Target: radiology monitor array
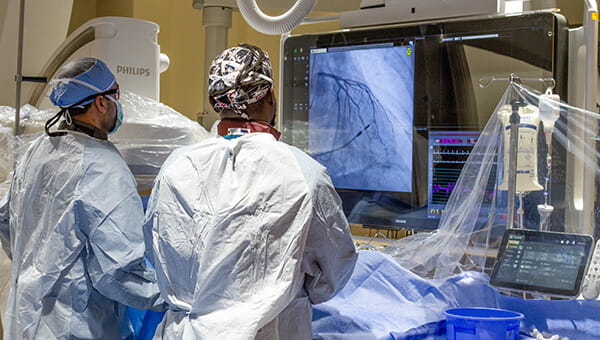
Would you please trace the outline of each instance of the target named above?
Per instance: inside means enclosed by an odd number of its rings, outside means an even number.
[[[564,90],[560,85],[566,58],[555,47],[564,40],[566,24],[560,16],[550,13],[535,13],[522,16],[409,26],[368,29],[291,37],[285,40],[282,73],[282,106],[281,119],[284,141],[303,149],[328,169],[333,182],[341,197],[350,222],[394,228],[436,229],[465,162],[501,96],[507,84],[480,89],[477,81],[490,73],[509,74],[517,67],[527,76],[554,76],[559,83],[558,92]],[[555,155],[559,164],[561,155]]]

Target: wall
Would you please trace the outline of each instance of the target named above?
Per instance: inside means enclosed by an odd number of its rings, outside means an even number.
[[[206,90],[205,86],[206,72],[204,68],[204,28],[202,24],[202,11],[192,8],[191,1],[145,0],[134,0],[134,17],[155,22],[160,25],[159,41],[161,52],[167,54],[171,60],[171,65],[167,71],[161,75],[161,101],[190,118],[196,120],[200,114],[200,119],[205,127],[209,128],[217,117],[215,112],[203,113]],[[242,42],[258,45],[270,54],[274,69],[274,78],[277,82],[279,75],[279,51],[280,37],[265,35],[257,32],[248,26],[238,11],[233,11],[232,26],[229,30],[227,46],[232,46]],[[330,23],[300,27],[293,33],[323,31],[338,29],[340,25]],[[272,15],[280,14],[282,11],[265,11]]]
[[[69,26],[68,30],[69,34],[86,22],[91,19],[96,17],[97,9],[96,11],[97,1],[95,0],[73,0],[73,7],[70,19]]]
[[[583,21],[583,16],[584,0],[557,0],[557,5],[561,10],[561,12],[568,20],[570,27],[574,27],[581,26]]]
[[[4,23],[8,13],[8,8],[9,0],[0,0],[0,29],[1,31],[4,26]]]
[[[73,0],[73,8],[69,24],[69,33],[70,33],[89,20],[98,17],[107,16],[111,16],[134,17],[134,4],[133,0]]]
[[[202,25],[202,12],[192,8],[191,1],[143,0],[137,0],[134,7],[134,17],[155,22],[161,27],[158,37],[161,52],[167,54],[171,60],[171,64],[168,70],[161,74],[161,101],[196,121],[196,114],[202,110],[203,79],[204,75],[203,69],[203,43],[204,29]]]
[[[74,0],[27,0],[25,8],[25,21],[23,51],[23,75],[37,75],[59,44],[66,38],[69,20]],[[15,76],[17,72],[17,61],[19,6],[20,0],[0,0],[0,30],[0,77],[0,105],[15,107],[15,96],[16,90]],[[23,83],[22,93],[27,93],[31,84]]]

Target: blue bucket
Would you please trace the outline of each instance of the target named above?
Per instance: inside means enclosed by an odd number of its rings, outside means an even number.
[[[524,318],[523,314],[507,310],[483,308],[456,308],[445,311],[447,339],[452,340],[519,340],[519,333],[520,321]]]

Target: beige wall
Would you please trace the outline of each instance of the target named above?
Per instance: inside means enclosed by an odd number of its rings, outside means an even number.
[[[89,20],[97,17],[108,16],[112,16],[133,17],[133,10],[134,4],[133,0],[73,0],[73,8],[69,25],[69,33],[70,33]]]
[[[27,0],[25,4],[25,13],[23,47],[23,58],[22,71],[25,76],[37,76],[54,51],[67,36],[68,22],[72,8],[72,0]],[[17,60],[20,0],[0,0],[0,7],[0,62],[0,106],[15,106],[16,92],[15,76],[17,72]],[[27,94],[33,85],[29,83],[23,83],[22,90],[23,95]]]
[[[572,27],[581,26],[583,21],[583,16],[584,0],[557,0],[557,4],[560,9],[562,14],[567,18],[570,26]]]
[[[134,17],[155,22],[160,26],[158,41],[162,52],[168,55],[171,61],[169,69],[161,75],[161,101],[194,120],[196,119],[196,113],[202,110],[202,93],[204,74],[203,69],[203,43],[204,29],[202,25],[202,12],[192,8],[191,1],[145,0],[137,0],[134,7]]]

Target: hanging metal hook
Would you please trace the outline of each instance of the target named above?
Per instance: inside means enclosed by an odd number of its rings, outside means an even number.
[[[523,83],[521,83],[521,78],[515,73],[511,73],[509,79],[510,83],[519,84],[519,85]]]
[[[479,83],[480,88],[487,88],[491,82],[493,82],[495,79],[495,77],[493,76],[489,77],[486,77],[480,78]]]
[[[511,83],[521,84],[523,82],[541,82],[546,89],[550,88],[554,89],[556,85],[556,81],[552,78],[523,78],[519,77],[517,73],[511,73],[508,78],[499,78],[493,75],[488,77],[484,77],[480,78],[479,83],[480,88],[486,88],[492,83],[496,81],[507,81]]]

